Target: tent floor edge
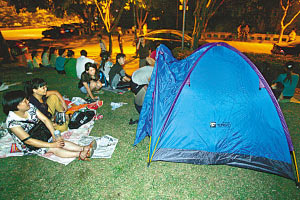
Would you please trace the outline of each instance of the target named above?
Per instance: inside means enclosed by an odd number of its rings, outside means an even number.
[[[292,163],[283,162],[283,161],[274,160],[263,157],[232,153],[209,152],[198,150],[171,149],[168,148],[161,148],[156,151],[152,161],[161,161],[182,163],[202,165],[225,165],[247,169],[273,174],[296,181],[298,181],[294,174],[292,166]],[[206,157],[208,159],[202,159]]]

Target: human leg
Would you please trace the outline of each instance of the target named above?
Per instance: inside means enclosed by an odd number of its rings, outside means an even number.
[[[64,110],[64,109],[61,102],[57,96],[55,95],[50,95],[47,99],[46,104],[47,102],[48,107],[48,111],[53,115],[54,115],[56,111],[59,112],[63,112]],[[68,116],[66,116],[66,122],[64,124],[60,125],[54,125],[54,127],[55,129],[60,131],[63,132],[67,130],[68,130],[68,126],[69,120]]]
[[[74,143],[68,141],[64,141],[65,144],[63,148],[49,148],[49,150],[48,152],[54,153],[56,156],[64,158],[73,158],[78,157],[82,160],[86,160],[86,158],[88,158],[92,156],[94,148],[95,150],[97,146],[97,145],[95,141],[92,141],[89,145],[85,146],[80,146]]]
[[[89,87],[92,92],[95,88],[96,86],[96,85],[94,81],[91,81]]]
[[[50,95],[47,99],[46,104],[47,102],[48,107],[48,111],[53,115],[54,115],[55,111],[62,112],[64,111],[64,109],[61,102],[57,96],[55,95]]]
[[[140,112],[142,108],[143,103],[146,92],[146,90],[144,86],[135,96],[134,101],[135,107],[138,113],[140,113]]]
[[[85,86],[82,86],[80,89],[81,92],[85,94],[87,94],[87,90],[86,90]]]
[[[63,158],[74,158],[79,157],[81,151],[71,151],[61,148],[49,148],[49,151],[48,152],[52,153],[57,156]]]

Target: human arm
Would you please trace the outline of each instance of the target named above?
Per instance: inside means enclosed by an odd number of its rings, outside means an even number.
[[[95,99],[95,98],[92,93],[92,91],[91,91],[89,86],[87,82],[83,82],[83,86],[86,88],[87,92],[91,99]]]
[[[39,148],[57,148],[62,147],[64,146],[64,142],[61,140],[57,141],[53,143],[50,143],[42,141],[37,139],[31,138],[23,142],[31,146],[33,146]],[[17,126],[9,129],[14,133],[20,140],[23,140],[29,137],[30,135],[25,131],[24,130],[21,126]]]
[[[60,101],[63,107],[64,111],[67,111],[68,109],[68,108],[64,100],[62,95],[56,90],[49,90],[51,91],[47,91],[46,96],[47,97],[49,97],[51,95],[56,95]]]

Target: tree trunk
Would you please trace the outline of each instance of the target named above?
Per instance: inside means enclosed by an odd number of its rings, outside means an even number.
[[[5,63],[9,63],[13,61],[13,59],[11,55],[7,44],[6,41],[3,36],[1,30],[0,32],[0,56],[1,54],[3,58],[3,62]]]
[[[279,38],[278,42],[281,43],[282,41],[283,36],[284,32],[284,31],[286,27],[281,27]]]
[[[113,44],[112,43],[112,33],[110,32],[108,32],[109,42],[109,55],[113,54],[112,53]]]

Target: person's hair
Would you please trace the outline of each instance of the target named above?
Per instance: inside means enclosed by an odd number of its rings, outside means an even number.
[[[102,59],[102,61],[99,68],[102,69],[100,68],[104,69],[105,64],[110,56],[109,52],[107,51],[105,51],[101,53],[100,56]]]
[[[95,68],[96,72],[97,70],[97,65],[90,62],[89,62],[85,64],[85,71],[88,71],[90,67]]]
[[[47,82],[42,79],[38,78],[35,78],[29,81],[26,81],[24,86],[24,90],[25,92],[28,97],[32,95],[33,93],[33,89],[37,89],[46,85],[47,85]]]
[[[66,49],[59,49],[58,53],[60,57],[61,56],[64,54],[65,50]]]
[[[20,90],[15,90],[17,91],[10,91],[4,94],[2,102],[3,111],[7,116],[10,110],[11,111],[17,111],[18,109],[17,107],[19,103],[23,101],[26,97],[26,95],[24,91]]]
[[[290,81],[290,84],[292,84],[292,73],[294,66],[295,68],[295,63],[292,61],[290,61],[286,63],[285,66],[286,73],[287,75],[285,79],[284,78],[284,82],[289,81]]]
[[[32,51],[31,55],[32,57],[33,60],[35,56],[36,57],[38,52],[36,51]]]
[[[54,53],[56,50],[56,48],[55,47],[51,47],[49,53],[49,62],[53,53],[54,55]]]
[[[43,59],[43,55],[50,49],[48,48],[50,47],[46,46],[44,48],[43,46],[43,51],[41,56]]]
[[[85,50],[81,50],[80,52],[81,56],[87,56],[87,51]]]
[[[98,36],[101,40],[102,39],[102,35],[100,34],[98,34]]]
[[[68,50],[67,55],[67,57],[72,57],[74,55],[74,51],[72,50]]]
[[[118,53],[116,56],[116,61],[117,63],[119,59],[122,58],[126,57],[126,55],[122,53]]]

